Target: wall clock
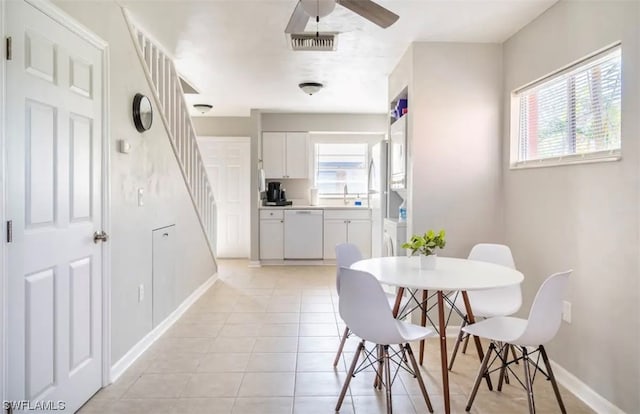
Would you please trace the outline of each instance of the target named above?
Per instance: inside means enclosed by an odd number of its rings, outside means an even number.
[[[134,98],[133,103],[133,118],[135,126],[138,132],[144,132],[150,129],[153,119],[153,112],[152,108],[151,103],[147,96],[137,93]]]

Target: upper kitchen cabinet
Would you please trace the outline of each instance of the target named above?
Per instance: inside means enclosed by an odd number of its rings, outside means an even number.
[[[302,132],[263,132],[262,137],[262,155],[263,167],[266,179],[280,179],[284,178],[299,179],[307,179],[309,175],[309,134]]]

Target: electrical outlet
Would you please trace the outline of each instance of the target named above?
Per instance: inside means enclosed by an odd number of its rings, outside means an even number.
[[[140,284],[138,290],[138,300],[140,304],[144,299],[144,285],[142,284]]]
[[[562,316],[564,321],[568,323],[571,323],[571,303],[568,301],[563,301],[563,307]]]

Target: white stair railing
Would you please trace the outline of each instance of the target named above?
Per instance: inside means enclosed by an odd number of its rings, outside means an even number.
[[[154,115],[159,112],[160,117],[170,138],[172,148],[176,157],[203,230],[206,236],[212,255],[215,261],[216,245],[216,205],[214,196],[197,143],[195,130],[193,126],[180,80],[173,61],[162,49],[158,44],[153,41],[133,23],[127,12],[124,8],[123,13],[125,17],[139,57],[143,65],[146,77],[152,89],[156,107],[160,107],[162,111],[155,111]]]

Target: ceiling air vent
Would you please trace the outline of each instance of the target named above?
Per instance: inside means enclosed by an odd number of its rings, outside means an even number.
[[[336,48],[336,34],[332,33],[326,33],[317,35],[309,33],[310,34],[291,34],[291,44],[293,50],[308,51],[334,51]]]

